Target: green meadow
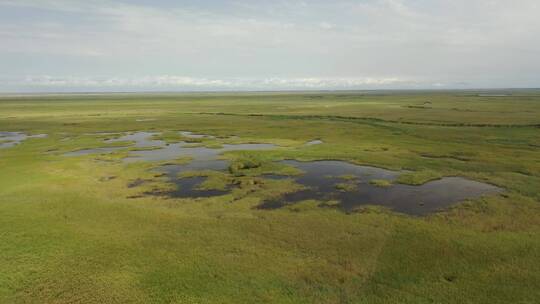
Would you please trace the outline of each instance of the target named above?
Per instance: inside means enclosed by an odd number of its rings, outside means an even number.
[[[44,138],[30,138],[11,148],[0,149],[0,303],[460,303],[538,303],[540,296],[540,90],[517,90],[488,93],[471,91],[423,92],[346,92],[57,95],[0,97],[0,130],[48,135]],[[467,200],[426,216],[410,216],[373,205],[349,212],[321,206],[332,202],[308,201],[275,210],[256,209],[261,202],[299,188],[291,179],[269,180],[260,176],[266,173],[300,174],[276,161],[285,159],[308,160],[337,160],[395,170],[407,170],[396,182],[415,186],[446,176],[458,176],[502,187],[502,193]],[[154,170],[164,162],[122,162],[132,147],[108,153],[66,157],[62,154],[82,149],[124,145],[120,143],[105,144],[103,140],[134,131],[161,132],[154,137],[172,143],[185,139],[177,131],[190,131],[215,137],[191,140],[196,145],[214,148],[231,143],[271,143],[280,147],[263,151],[230,151],[221,156],[232,163],[227,171],[187,172],[192,176],[209,176],[202,187],[220,190],[233,183],[238,186],[228,194],[207,198],[172,198],[165,195],[150,195],[174,186]],[[323,140],[321,145],[304,145],[311,140]],[[344,177],[343,192],[352,187]],[[185,163],[191,160],[179,157],[173,163]],[[371,182],[388,188],[384,180]],[[132,186],[142,179],[143,185]]]

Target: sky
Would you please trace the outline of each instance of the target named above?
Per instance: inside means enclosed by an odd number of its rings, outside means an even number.
[[[276,0],[272,1],[164,0],[109,1],[47,0],[0,0],[0,92],[217,91],[266,90],[435,89],[447,89],[540,87],[540,0],[318,0],[312,1]]]

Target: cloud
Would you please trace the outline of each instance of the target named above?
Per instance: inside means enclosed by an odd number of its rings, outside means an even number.
[[[328,30],[334,29],[336,26],[335,24],[327,22],[322,22],[318,24],[321,29]]]
[[[231,78],[227,79],[209,78],[201,78],[167,75],[149,76],[137,78],[115,77],[65,77],[43,76],[30,76],[19,79],[0,79],[0,87],[24,87],[36,90],[53,90],[59,88],[63,90],[79,90],[100,88],[111,91],[118,89],[145,90],[158,90],[162,89],[177,90],[195,90],[204,89],[219,90],[252,89],[265,90],[288,89],[351,89],[384,87],[391,85],[410,84],[414,81],[393,77],[375,78],[371,77],[359,78],[319,78],[315,77],[303,78],[281,78],[277,77],[267,78]]]

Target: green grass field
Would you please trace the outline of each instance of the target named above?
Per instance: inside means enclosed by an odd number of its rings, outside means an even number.
[[[31,138],[12,148],[0,149],[0,303],[493,303],[539,303],[540,291],[540,90],[507,91],[508,96],[484,96],[473,91],[425,92],[367,92],[144,94],[28,96],[0,98],[0,131],[21,131],[30,134],[49,134],[46,138]],[[449,209],[424,217],[413,217],[374,207],[349,214],[335,209],[317,207],[316,202],[306,202],[292,208],[273,210],[254,209],[263,199],[295,187],[290,181],[250,182],[257,179],[249,167],[254,162],[271,171],[282,170],[272,162],[281,159],[315,160],[332,159],[410,172],[400,177],[399,183],[418,184],[443,176],[460,176],[496,185],[506,190],[500,194],[463,202]],[[245,171],[240,188],[222,197],[202,199],[175,199],[140,194],[149,186],[166,188],[170,186],[149,169],[159,164],[121,162],[126,152],[65,158],[63,152],[105,146],[101,132],[157,131],[170,143],[179,140],[175,134],[181,130],[218,136],[237,136],[246,142],[274,143],[283,147],[275,150],[226,153],[236,169]],[[236,172],[208,172],[207,186],[218,188]],[[150,180],[152,184],[128,188],[128,184],[139,178]],[[325,143],[306,147],[303,143],[319,138]],[[206,140],[203,145],[220,145],[216,140]]]

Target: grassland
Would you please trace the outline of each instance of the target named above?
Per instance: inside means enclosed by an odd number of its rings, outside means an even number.
[[[539,303],[540,284],[540,91],[509,91],[507,96],[482,96],[475,92],[285,93],[40,96],[6,97],[0,98],[0,131],[22,131],[31,134],[49,134],[46,138],[31,138],[12,148],[0,149],[0,303],[491,303]],[[320,208],[311,200],[293,208],[262,210],[254,208],[264,198],[292,188],[291,181],[258,182],[257,173],[285,171],[271,161],[281,159],[339,159],[361,164],[411,171],[396,182],[418,184],[444,176],[462,176],[504,187],[502,194],[464,202],[444,211],[425,217],[411,217],[378,208],[364,208],[348,214],[332,208]],[[64,157],[63,152],[104,146],[105,132],[158,131],[166,141],[176,142],[180,130],[225,137],[234,135],[244,142],[274,143],[284,147],[276,150],[226,153],[232,161],[231,172],[209,173],[208,187],[221,188],[223,181],[239,180],[241,189],[214,199],[174,199],[140,194],[153,187],[171,187],[150,168],[158,164],[146,163],[122,164],[126,151],[100,156]],[[138,178],[150,181],[140,187],[127,187]],[[304,142],[321,138],[323,145],[304,146]],[[219,146],[218,140],[204,140],[195,144]]]

